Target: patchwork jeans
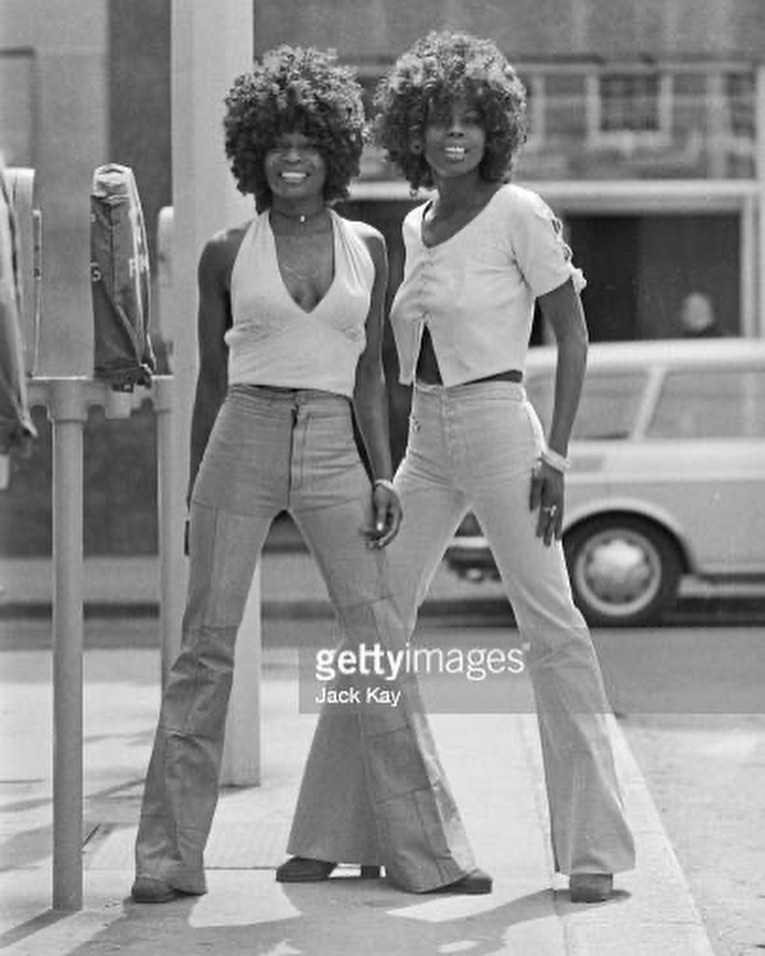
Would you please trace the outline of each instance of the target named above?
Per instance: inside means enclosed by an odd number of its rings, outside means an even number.
[[[354,440],[350,401],[327,392],[233,385],[215,423],[193,491],[190,521],[190,573],[181,649],[168,677],[146,781],[135,852],[137,875],[163,879],[178,889],[200,894],[206,890],[203,856],[216,804],[226,713],[232,680],[235,641],[256,564],[273,518],[284,509],[292,515],[317,561],[336,612],[343,647],[380,644],[393,650],[404,647],[407,633],[390,593],[387,553],[368,548],[360,529],[370,524],[371,488]],[[385,712],[321,713],[308,759],[288,849],[297,855],[347,863],[384,864],[389,876],[404,888],[419,892],[455,881],[475,866],[459,816],[441,768],[414,679],[401,681],[402,704]]]

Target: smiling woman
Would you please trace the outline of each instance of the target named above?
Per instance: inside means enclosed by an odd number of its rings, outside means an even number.
[[[485,147],[480,161],[481,177],[488,182],[500,182],[509,177],[515,156],[526,137],[525,90],[516,73],[492,41],[459,34],[450,35],[433,33],[420,40],[397,60],[395,70],[379,84],[375,100],[378,111],[375,127],[377,139],[414,189],[434,187],[435,183],[434,171],[423,150],[413,145],[428,125],[441,128],[448,124],[455,103],[467,104],[485,135]]]
[[[287,290],[298,305],[306,312],[311,312],[326,294],[332,283],[334,268],[334,251],[331,219],[327,214],[323,193],[328,168],[321,152],[307,135],[297,130],[280,133],[273,148],[266,153],[264,166],[271,195],[270,221],[275,240],[280,274]]]
[[[326,163],[326,177],[322,197],[329,202],[348,197],[348,183],[358,172],[363,140],[365,122],[362,102],[358,94],[359,87],[350,68],[339,65],[330,54],[309,48],[305,49],[282,46],[264,55],[262,62],[250,73],[237,77],[226,99],[227,112],[224,120],[225,148],[239,191],[254,195],[258,212],[271,206],[273,195],[265,167],[266,154],[274,149],[285,132],[299,132],[314,146]]]
[[[508,182],[514,155],[524,138],[524,93],[517,74],[493,41],[446,31],[428,34],[396,61],[376,93],[378,142],[402,170],[411,187],[435,186],[434,197],[408,213],[402,224],[405,259],[404,276],[392,303],[390,319],[399,358],[401,383],[413,385],[408,445],[394,482],[407,517],[390,549],[394,598],[405,620],[412,626],[447,543],[468,510],[475,512],[490,542],[522,636],[529,648],[529,669],[538,708],[556,870],[568,875],[572,902],[602,902],[612,894],[614,873],[633,867],[635,847],[626,820],[608,738],[607,703],[594,648],[583,617],[573,602],[561,542],[568,449],[587,361],[587,328],[579,294],[585,283],[552,211],[537,194]],[[557,342],[553,413],[546,437],[524,389],[530,332],[537,302]]]
[[[273,518],[289,511],[317,559],[338,618],[345,649],[377,645],[397,652],[408,638],[390,594],[385,548],[398,531],[402,513],[393,485],[381,351],[387,260],[383,236],[370,226],[342,218],[329,205],[346,194],[362,150],[363,115],[360,85],[330,54],[282,46],[237,79],[226,101],[225,144],[240,191],[254,194],[257,213],[251,221],[212,237],[203,250],[198,268],[200,368],[192,420],[189,502],[189,587],[181,650],[168,678],[147,778],[136,847],[136,878],[131,895],[138,902],[160,903],[206,891],[203,852],[214,812],[235,642],[255,566]],[[388,877],[409,891],[489,892],[492,880],[475,868],[454,803],[438,763],[415,683],[401,679],[389,714],[322,713],[307,766],[288,850],[296,855],[276,871],[281,882],[326,880],[338,862],[359,864],[367,877],[384,865]],[[322,774],[349,752],[355,758],[334,780],[342,785],[339,794],[322,785]],[[354,420],[364,444],[368,469],[363,465],[354,436]],[[346,695],[340,687],[325,703],[341,703]]]

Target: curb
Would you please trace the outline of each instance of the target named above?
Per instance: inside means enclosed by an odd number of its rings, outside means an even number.
[[[661,624],[647,626],[684,626],[737,627],[752,626],[765,623],[765,598],[686,598],[681,600],[676,608],[667,614]],[[478,597],[472,600],[462,597],[453,599],[428,599],[419,611],[419,619],[442,619],[456,626],[481,619],[514,627],[513,611],[504,599]],[[334,616],[330,602],[324,598],[299,600],[264,600],[261,605],[262,619],[300,620],[312,618],[328,619]],[[134,617],[139,618],[158,617],[160,608],[158,601],[89,601],[84,604],[83,612],[85,619]],[[48,601],[4,601],[0,600],[0,620],[21,619],[40,620],[52,618],[52,603]]]
[[[462,599],[450,600],[427,600],[420,610],[420,617],[431,618],[465,619],[478,617],[495,619],[502,622],[513,623],[512,611],[504,601],[488,599],[466,600]],[[310,619],[332,619],[334,615],[331,603],[325,599],[295,600],[266,600],[261,603],[261,615],[263,619],[297,620]],[[159,616],[160,607],[158,602],[151,601],[135,602],[85,602],[83,610],[85,619],[109,619],[129,617],[140,618],[151,618]],[[41,620],[52,618],[52,602],[20,602],[0,602],[0,620],[20,619]]]

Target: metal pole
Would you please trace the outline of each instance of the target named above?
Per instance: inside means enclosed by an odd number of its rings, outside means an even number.
[[[757,255],[758,267],[756,271],[756,285],[759,304],[757,326],[754,334],[758,337],[765,337],[765,66],[761,65],[757,67],[755,89],[755,104],[756,168],[755,172],[759,188],[757,217],[758,221],[758,251]]]
[[[176,506],[181,479],[175,452],[175,418],[173,414],[173,393],[174,381],[172,376],[157,376],[153,382],[157,443],[158,525],[160,571],[160,594],[159,617],[160,621],[162,686],[165,686],[172,664],[180,648],[179,623],[183,609],[183,581],[179,571],[184,559],[182,548],[183,527],[182,514]]]
[[[757,198],[747,196],[742,201],[739,230],[741,255],[740,270],[740,309],[741,319],[739,332],[744,337],[755,337],[759,335],[756,316],[757,276]]]
[[[86,416],[86,407],[82,387],[84,379],[70,378],[51,381],[48,410],[52,426],[53,458],[53,860],[53,910],[77,910],[82,908],[83,702],[82,677],[83,624],[83,429]]]
[[[223,99],[236,75],[252,68],[253,48],[253,0],[172,0],[172,22],[173,263],[172,325],[168,330],[173,343],[172,366],[174,377],[174,442],[178,474],[184,476],[176,485],[175,506],[182,515],[189,455],[189,420],[194,398],[197,369],[197,349],[194,318],[197,311],[196,272],[199,255],[205,241],[220,229],[246,221],[254,214],[253,200],[238,193],[224,154],[222,139]],[[220,779],[223,785],[256,785],[259,781],[259,702],[252,689],[259,683],[260,609],[257,571],[240,632],[248,647],[237,648],[236,673],[229,706]],[[181,561],[172,573],[185,579],[188,571]]]

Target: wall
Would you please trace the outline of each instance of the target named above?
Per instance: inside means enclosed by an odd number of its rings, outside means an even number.
[[[172,203],[171,177],[170,32],[170,0],[109,0],[109,47],[110,51],[109,106],[110,125],[109,142],[110,157],[115,161],[131,167],[135,173],[147,227],[150,252],[154,263],[157,215],[161,207]]]
[[[107,7],[104,0],[77,0],[75,14],[71,0],[3,0],[0,9],[0,49],[26,47],[34,50],[34,116],[30,118],[36,130],[32,162],[36,171],[37,203],[43,210],[43,265],[44,269],[42,357],[42,372],[49,374],[87,374],[92,362],[88,237],[89,197],[93,168],[107,160],[108,103],[107,62]]]
[[[255,2],[255,49],[257,54],[282,41],[336,48],[342,58],[386,58],[396,54],[429,29],[451,27],[494,38],[508,55],[515,58],[595,55],[610,59],[621,57],[632,58],[643,52],[671,56],[729,55],[761,58],[765,49],[765,5],[759,0],[552,0],[510,0],[487,2],[480,0],[380,0],[328,0],[307,5],[304,0],[280,0],[276,2]]]

